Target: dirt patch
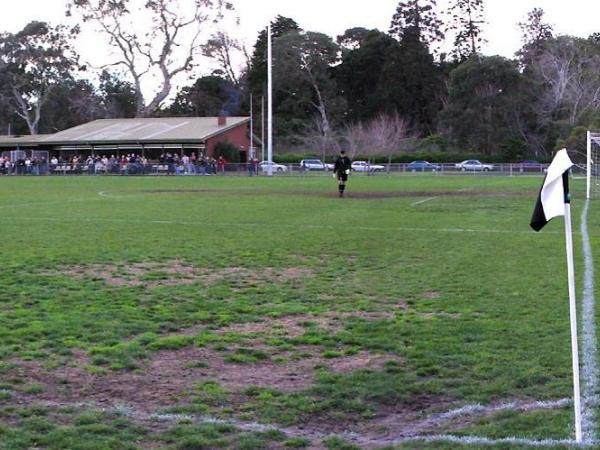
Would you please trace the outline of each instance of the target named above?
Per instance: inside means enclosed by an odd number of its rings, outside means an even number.
[[[223,280],[228,280],[234,283],[234,287],[240,288],[252,286],[258,286],[267,282],[279,284],[300,280],[314,275],[311,270],[303,268],[292,268],[277,269],[269,267],[252,270],[241,267],[231,267],[229,268],[205,269],[200,269],[197,274],[197,278],[205,284],[214,284]]]
[[[316,367],[325,367],[335,372],[344,373],[361,369],[379,370],[390,360],[400,361],[398,357],[360,352],[356,354],[329,359],[317,355],[295,360],[295,354],[284,352],[278,355],[286,361],[279,363],[269,360],[251,364],[231,363],[226,360],[227,353],[205,348],[189,348],[176,351],[157,352],[152,359],[139,370],[131,372],[111,372],[102,375],[90,373],[81,366],[47,369],[41,363],[33,361],[18,361],[12,375],[16,374],[27,384],[38,383],[44,386],[44,391],[35,395],[36,401],[71,403],[92,403],[105,407],[117,404],[129,405],[144,412],[156,411],[186,402],[188,393],[195,384],[211,381],[216,381],[230,392],[240,392],[252,385],[289,392],[306,389],[313,385]],[[307,347],[306,351],[315,349]]]
[[[119,287],[127,287],[142,286],[151,287],[190,284],[196,282],[196,269],[191,265],[179,260],[173,260],[164,262],[154,262],[111,264],[95,264],[83,266],[63,267],[51,272],[44,272],[44,275],[67,275],[72,277],[84,279],[101,280],[110,286]]]
[[[436,312],[430,312],[428,313],[419,313],[417,314],[421,317],[430,318],[444,318],[457,319],[461,318],[462,315],[459,313]]]
[[[269,320],[238,324],[232,324],[214,331],[218,334],[225,333],[258,334],[280,335],[292,339],[303,335],[308,329],[311,324],[315,324],[319,328],[332,334],[342,331],[345,327],[345,320],[353,318],[358,318],[369,321],[390,320],[395,318],[396,311],[375,311],[339,312],[331,311],[320,314],[301,314],[276,318]]]
[[[490,191],[403,191],[352,191],[351,189],[345,194],[345,198],[354,199],[367,199],[371,200],[378,199],[407,198],[449,197],[504,197],[525,196],[525,192],[513,193]],[[312,192],[312,195],[324,197],[338,197],[337,192],[324,192]]]
[[[266,282],[281,284],[293,282],[313,275],[312,271],[302,268],[291,267],[279,269],[269,267],[253,270],[241,267],[219,268],[214,269],[204,268],[199,268],[180,260],[170,260],[172,261],[113,264],[95,264],[83,266],[63,267],[56,270],[42,273],[49,276],[63,275],[84,279],[100,280],[110,286],[119,287],[130,287],[143,286],[149,288],[161,286],[171,286],[191,284],[198,282],[209,285],[225,280],[230,281],[234,288],[243,288],[260,285]]]
[[[350,190],[346,192],[345,197],[352,199],[379,199],[425,197],[495,197],[528,196],[533,195],[533,193],[525,192],[518,192],[512,193],[493,191],[476,191],[472,190],[442,191],[354,191]],[[242,190],[226,189],[148,189],[139,191],[140,193],[155,194],[171,194],[216,193],[214,192],[231,194],[236,196],[293,195],[311,196],[318,197],[337,198],[339,193],[334,189],[325,191],[321,190],[268,190],[246,189]]]

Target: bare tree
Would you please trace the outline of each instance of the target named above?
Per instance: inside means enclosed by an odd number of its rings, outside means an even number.
[[[353,159],[362,152],[368,145],[369,140],[367,134],[364,124],[361,122],[357,122],[346,126],[343,132],[341,142],[342,140],[342,146],[347,152],[349,157]]]
[[[327,156],[332,156],[339,152],[340,146],[339,139],[336,133],[330,129],[326,131],[323,127],[323,122],[320,116],[315,115],[306,128],[303,134],[299,138],[305,148],[316,154],[321,155],[322,160],[325,161]]]
[[[351,158],[361,155],[365,156],[370,160],[376,156],[388,156],[388,170],[393,155],[410,149],[410,142],[416,137],[411,131],[407,121],[395,113],[390,115],[381,114],[370,121],[366,123],[360,122],[346,126],[343,135],[343,146],[348,152]]]
[[[224,11],[232,9],[232,4],[224,0],[69,0],[67,7],[67,15],[80,14],[84,22],[95,22],[108,38],[110,44],[121,58],[111,65],[124,67],[132,78],[136,93],[137,117],[148,116],[156,111],[171,92],[174,77],[193,68],[195,64],[195,58],[201,47],[201,35],[213,24],[222,19]],[[143,92],[143,80],[156,76],[159,84],[150,101],[146,101]],[[141,34],[135,31],[143,17],[149,17],[148,27]]]
[[[541,53],[532,69],[536,78],[543,83],[543,89],[538,98],[537,110],[547,120],[559,118],[566,118],[570,124],[576,124],[581,115],[593,109],[600,107],[600,51],[586,40],[564,36],[549,42]]]
[[[369,156],[388,156],[388,165],[391,164],[391,159],[393,155],[403,149],[403,145],[407,143],[410,139],[414,137],[409,130],[408,122],[396,113],[389,115],[381,114],[369,122],[366,128],[366,136],[370,143],[367,148]]]

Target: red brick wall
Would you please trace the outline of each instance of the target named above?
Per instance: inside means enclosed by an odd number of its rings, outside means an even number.
[[[244,151],[248,155],[249,141],[249,136],[248,123],[243,123],[227,131],[207,140],[206,145],[206,156],[214,157],[215,146],[220,142],[228,142],[232,144],[240,151]],[[240,161],[244,163],[247,161]]]

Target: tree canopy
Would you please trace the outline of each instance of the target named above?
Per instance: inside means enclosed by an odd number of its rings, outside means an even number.
[[[387,32],[355,26],[334,37],[303,28],[292,18],[278,15],[271,22],[273,38],[275,136],[277,148],[328,154],[342,147],[370,155],[369,148],[386,147],[382,155],[414,149],[485,154],[492,158],[543,157],[566,143],[580,149],[586,128],[600,128],[600,33],[584,38],[556,34],[541,8],[534,8],[518,23],[523,43],[513,59],[483,55],[485,0],[450,0],[444,12],[434,0],[399,0]],[[223,20],[232,6],[225,0],[68,0],[68,12],[82,21],[76,28],[33,21],[17,33],[0,33],[0,128],[9,133],[49,133],[100,117],[249,115],[249,94],[254,95],[253,115],[257,123],[263,118],[259,99],[266,96],[267,66],[267,28],[260,30],[249,55],[233,27],[225,28]],[[73,48],[79,28],[100,30],[106,44],[112,46],[119,57],[107,65],[84,67]],[[395,123],[403,131],[386,145],[373,143],[393,128]],[[155,90],[148,96],[144,86],[151,78]]]

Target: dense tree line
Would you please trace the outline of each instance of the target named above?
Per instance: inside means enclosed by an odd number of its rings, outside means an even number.
[[[271,22],[273,34],[275,127],[276,151],[314,152],[325,156],[341,148],[368,156],[413,152],[477,153],[495,158],[516,159],[532,156],[546,157],[563,144],[583,151],[585,130],[600,128],[600,35],[583,38],[556,35],[544,18],[544,10],[535,7],[519,24],[522,34],[522,46],[513,59],[482,54],[484,0],[452,0],[447,12],[438,11],[436,0],[400,0],[387,32],[355,27],[336,37],[304,29],[291,18],[278,16]],[[94,119],[119,117],[233,115],[249,113],[249,94],[254,94],[253,116],[260,122],[260,98],[266,95],[267,31],[262,29],[250,53],[233,37],[217,27],[232,6],[224,0],[113,0],[70,0],[69,14],[80,16],[84,27],[96,24],[120,57],[100,71],[83,66],[72,45],[80,29],[32,22],[19,32],[0,34],[0,129],[12,134],[49,133]],[[148,16],[149,29],[136,35],[128,25],[141,10]],[[207,73],[175,92],[174,81],[179,74],[192,74],[194,70]],[[143,81],[153,75],[155,91],[148,97]],[[199,65],[204,57],[212,61],[211,71]],[[242,70],[235,68],[238,60],[246,61]]]

